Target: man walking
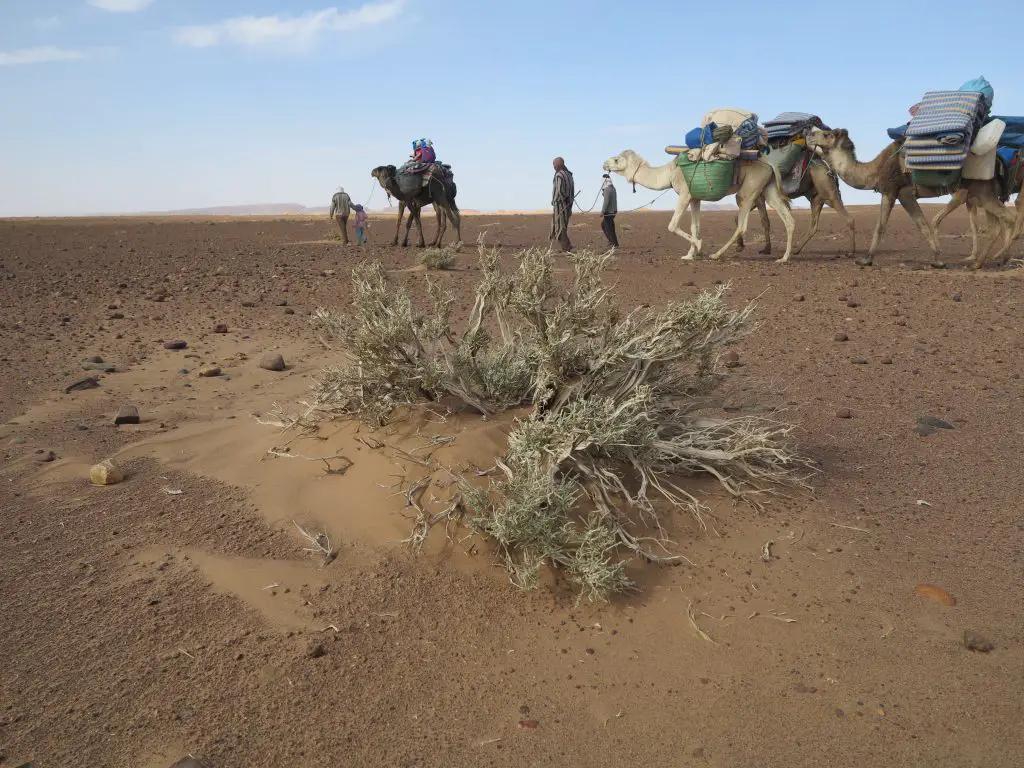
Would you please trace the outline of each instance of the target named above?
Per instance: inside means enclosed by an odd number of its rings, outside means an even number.
[[[553,183],[553,194],[552,198],[553,216],[550,240],[557,240],[562,251],[568,252],[572,250],[572,245],[568,235],[569,222],[575,197],[573,174],[566,167],[563,158],[557,157],[552,161],[555,172]]]
[[[619,248],[615,227],[615,217],[617,213],[617,192],[611,180],[610,175],[606,173],[603,177],[602,193],[603,197],[602,214],[602,229],[611,248]]]
[[[332,200],[329,217],[336,221],[340,229],[343,244],[347,245],[349,243],[347,229],[348,218],[351,210],[352,204],[350,196],[346,193],[342,187],[338,187],[337,192],[333,195]]]

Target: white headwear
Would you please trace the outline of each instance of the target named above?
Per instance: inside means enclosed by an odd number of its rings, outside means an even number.
[[[344,193],[344,188],[340,186],[337,188],[337,192],[340,193]]]

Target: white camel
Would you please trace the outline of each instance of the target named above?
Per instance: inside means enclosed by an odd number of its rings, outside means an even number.
[[[689,261],[702,254],[702,243],[700,236],[700,200],[692,198],[683,172],[674,159],[662,166],[653,167],[633,150],[625,150],[604,162],[604,170],[622,175],[628,181],[652,190],[674,189],[679,198],[667,228],[690,243],[690,250],[683,258]],[[784,255],[776,261],[785,262],[790,260],[794,230],[794,220],[790,211],[789,201],[783,193],[781,179],[776,168],[764,162],[742,163],[739,173],[739,184],[731,185],[727,194],[736,195],[739,212],[736,229],[729,241],[709,258],[717,260],[742,237],[746,230],[750,213],[762,196],[778,212],[786,231],[786,247]],[[691,212],[691,233],[686,233],[679,224],[688,205]]]

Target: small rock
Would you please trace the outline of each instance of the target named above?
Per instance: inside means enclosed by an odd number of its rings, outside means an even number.
[[[729,350],[722,355],[722,360],[726,368],[734,368],[739,366],[739,356],[737,352],[733,350]]]
[[[995,645],[982,636],[968,630],[965,630],[963,634],[963,643],[966,649],[976,652],[985,653],[991,652],[995,647]]]
[[[957,294],[952,297],[953,302],[961,302],[963,297],[959,294]]]
[[[285,316],[286,315],[294,315],[295,313],[294,309],[288,308],[287,307],[284,311]]]
[[[864,365],[868,364],[868,360],[864,358],[854,358],[852,361],[853,364],[858,365]]]
[[[883,365],[892,365],[894,360],[890,357],[885,357],[881,359],[880,363]]]
[[[228,333],[228,326],[224,324],[219,324],[215,327],[214,332],[220,334],[224,334]]]
[[[163,348],[169,350],[182,350],[188,348],[187,342],[180,340],[171,340],[163,343]]]
[[[281,307],[285,307],[289,305],[288,304],[287,300],[281,300],[277,302],[277,306]]]
[[[37,456],[37,461],[41,463],[50,463],[56,460],[57,456],[53,451],[46,451]]]
[[[859,302],[853,301],[852,300],[847,302],[847,307],[852,308],[856,308],[860,306]]]
[[[124,473],[113,461],[109,459],[93,466],[90,471],[90,480],[93,485],[99,485],[104,486],[118,484],[124,480]]]
[[[307,654],[309,658],[314,659],[320,658],[326,655],[326,650],[322,644],[314,644],[309,650]]]
[[[77,424],[75,428],[77,432],[78,431],[88,431],[89,427],[87,425],[83,424]]]
[[[118,369],[113,365],[105,363],[87,363],[89,362],[83,364],[82,369],[88,371],[97,371],[105,373],[116,373]]]
[[[70,384],[63,390],[65,394],[69,394],[75,391],[79,391],[96,388],[100,386],[97,377],[85,377]]]
[[[83,362],[90,364],[104,364],[104,359],[100,356],[91,356],[86,358]]]
[[[272,354],[264,357],[259,363],[259,367],[266,370],[277,372],[284,371],[286,368],[285,362],[281,354]]]
[[[125,318],[124,313],[116,312],[109,315],[108,318],[110,320],[120,320]]]
[[[519,728],[525,730],[536,730],[539,726],[539,722],[536,720],[520,720],[518,723]]]
[[[794,298],[795,303],[796,302],[801,302],[805,301],[805,296],[802,294],[797,294]]]
[[[115,425],[130,424],[140,424],[140,417],[138,409],[134,406],[129,405],[121,407],[115,417],[114,421]]]
[[[241,305],[243,307],[248,308],[252,308],[256,306],[255,302],[253,301],[243,301]]]
[[[841,332],[835,334],[833,338],[835,342],[845,342],[849,340],[848,334]]]
[[[198,373],[199,377],[217,377],[221,375],[222,371],[220,367],[216,366],[209,366],[200,369]]]
[[[851,409],[847,408],[841,408],[836,411],[836,418],[843,419],[853,419],[853,413]]]

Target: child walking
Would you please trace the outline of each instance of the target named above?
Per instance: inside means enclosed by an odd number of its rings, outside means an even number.
[[[356,245],[364,245],[368,242],[367,235],[367,230],[369,227],[366,211],[362,205],[357,204],[352,207],[355,212],[355,217],[354,221]]]

